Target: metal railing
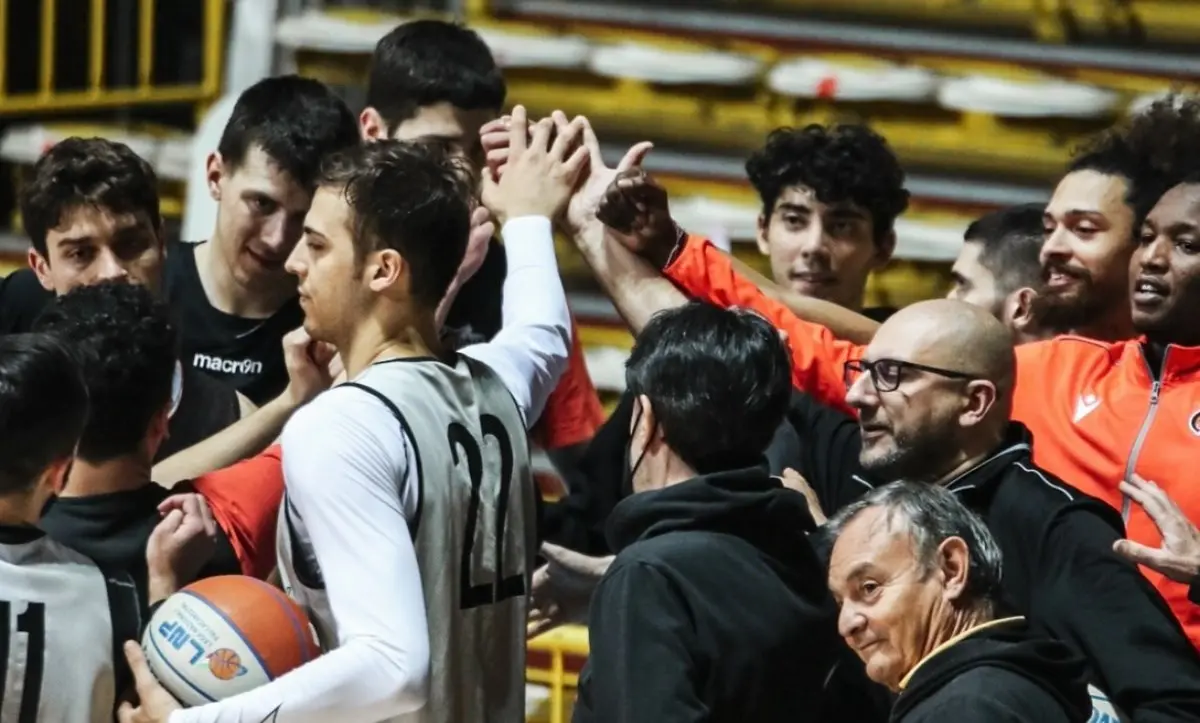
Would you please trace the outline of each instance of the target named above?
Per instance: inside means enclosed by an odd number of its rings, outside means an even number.
[[[80,2],[69,3],[75,8],[62,7],[59,0],[41,0],[37,21],[37,71],[36,88],[29,90],[10,90],[11,53],[18,52],[11,42],[0,56],[0,115],[117,108],[130,106],[193,103],[202,107],[218,99],[221,87],[227,0],[202,0],[200,73],[196,82],[156,82],[156,33],[160,24],[157,7],[162,0],[136,0],[136,66],[132,83],[119,86],[106,80],[112,59],[108,33],[109,0],[87,0],[87,33],[86,52],[68,55],[61,52],[59,26],[65,14],[82,6]],[[83,59],[86,64],[85,81],[83,88],[63,88],[59,82],[65,59]],[[0,40],[14,37],[10,23],[12,6],[32,0],[0,0]]]

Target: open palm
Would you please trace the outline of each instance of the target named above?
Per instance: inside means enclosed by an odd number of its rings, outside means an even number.
[[[596,222],[596,212],[606,191],[620,172],[639,166],[653,146],[651,142],[640,142],[631,147],[614,169],[604,164],[598,140],[590,124],[585,122],[583,132],[583,143],[588,150],[589,156],[586,173],[580,181],[561,219],[557,219],[568,234],[575,235],[590,224]],[[481,142],[486,154],[486,170],[484,178],[484,192],[485,200],[494,189],[497,181],[507,168],[510,142],[509,129],[512,117],[506,116],[490,122],[481,128]],[[556,110],[551,116],[558,132],[562,132],[570,121],[564,113]]]
[[[588,149],[591,159],[587,174],[570,200],[563,220],[565,231],[574,235],[590,224],[596,222],[596,212],[605,193],[619,173],[640,165],[653,146],[651,142],[641,142],[631,146],[614,169],[604,164],[598,140],[589,122],[584,129],[584,144]]]

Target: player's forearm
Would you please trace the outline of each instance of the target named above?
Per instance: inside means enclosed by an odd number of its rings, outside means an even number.
[[[269,402],[255,412],[212,436],[156,464],[153,469],[153,479],[159,484],[169,489],[181,481],[190,480],[213,471],[227,467],[261,452],[279,436],[284,425],[301,403],[286,393]]]
[[[389,646],[381,640],[353,640],[262,687],[220,702],[174,712],[168,723],[325,723],[330,720],[363,721],[385,720],[419,710],[427,702],[430,664],[427,650],[423,658]]]
[[[502,328],[490,345],[509,350],[528,378],[519,381],[529,387],[529,408],[523,410],[528,425],[536,421],[550,394],[567,368],[571,342],[571,321],[555,255],[550,220],[543,217],[522,217],[507,221],[502,230],[508,267],[503,289]]]
[[[450,310],[458,296],[465,282],[460,277],[456,275],[444,295],[435,312],[435,324],[437,329],[442,329],[448,316]]]
[[[734,256],[728,255],[735,271],[753,283],[767,296],[784,305],[802,320],[828,328],[838,338],[858,344],[868,345],[881,324],[861,314],[826,300],[801,295],[782,288]]]
[[[684,304],[688,299],[675,285],[647,262],[620,244],[607,238],[608,231],[603,224],[596,222],[584,228],[574,239],[575,244],[623,319],[636,336],[655,313]]]

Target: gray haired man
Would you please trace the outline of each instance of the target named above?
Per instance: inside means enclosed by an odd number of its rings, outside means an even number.
[[[943,487],[901,482],[881,487],[840,511],[825,529],[833,538],[828,581],[839,607],[838,632],[865,663],[868,677],[898,693],[890,720],[908,723],[1084,723],[1092,714],[1084,661],[1059,642],[1033,632],[1022,617],[1001,616],[1001,551],[982,521]]]

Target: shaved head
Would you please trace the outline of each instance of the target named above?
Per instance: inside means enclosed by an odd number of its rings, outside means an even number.
[[[914,304],[899,311],[880,327],[864,354],[860,368],[866,371],[851,383],[846,402],[858,411],[863,446],[860,461],[865,469],[885,477],[936,482],[965,463],[993,450],[1002,440],[1009,423],[1015,372],[1015,357],[1012,334],[1006,326],[982,308],[958,300],[941,299]]]
[[[964,302],[946,299],[938,299],[916,303],[902,309],[887,320],[878,331],[871,345],[873,350],[878,341],[890,351],[889,356],[904,352],[897,357],[922,364],[967,373],[993,382],[1004,399],[1010,397],[1015,375],[1014,339],[1009,329],[984,309]]]

